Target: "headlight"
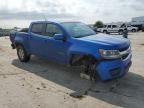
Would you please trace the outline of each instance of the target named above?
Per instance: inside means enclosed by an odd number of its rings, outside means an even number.
[[[120,52],[117,50],[109,50],[99,49],[99,51],[101,55],[104,59],[115,59],[120,58]]]

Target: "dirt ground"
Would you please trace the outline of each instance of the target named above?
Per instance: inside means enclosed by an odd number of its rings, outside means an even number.
[[[133,56],[133,63],[128,74],[123,78],[116,80],[106,82],[98,81],[95,83],[93,83],[88,80],[80,78],[79,75],[82,70],[80,68],[68,67],[59,64],[53,63],[43,59],[33,56],[29,63],[21,63],[17,58],[16,51],[11,49],[10,44],[8,37],[1,37],[0,40],[0,108],[114,108],[119,107],[140,108],[144,108],[144,62],[143,64],[144,58],[144,33],[138,32],[140,33],[134,33],[129,35],[132,44]],[[78,98],[71,97],[71,93],[85,93],[84,97]]]

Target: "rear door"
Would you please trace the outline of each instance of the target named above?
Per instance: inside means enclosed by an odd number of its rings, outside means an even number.
[[[117,33],[118,31],[118,26],[116,25],[112,25],[112,31],[113,33]]]

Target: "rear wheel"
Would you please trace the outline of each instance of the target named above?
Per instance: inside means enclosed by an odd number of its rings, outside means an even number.
[[[17,48],[17,53],[18,57],[21,62],[28,62],[30,59],[30,54],[27,53],[25,49],[22,45],[18,45]]]
[[[132,29],[132,32],[136,32],[136,30],[134,29]]]

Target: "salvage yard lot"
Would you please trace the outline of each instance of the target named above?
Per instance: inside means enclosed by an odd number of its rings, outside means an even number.
[[[104,107],[111,108],[120,107],[139,108],[143,108],[144,104],[144,45],[144,33],[139,32],[137,33],[133,33],[129,35],[130,40],[131,40],[133,56],[133,63],[128,74],[123,78],[116,80],[104,82],[98,81],[95,83],[90,82],[89,80],[82,79],[78,76],[82,70],[80,68],[72,67],[68,67],[58,64],[47,61],[37,57],[33,56],[29,63],[21,63],[17,58],[16,51],[11,49],[10,44],[8,37],[0,37],[0,108],[106,108]],[[70,96],[70,94],[76,92],[76,93],[83,92],[87,95],[81,98],[75,98]]]

